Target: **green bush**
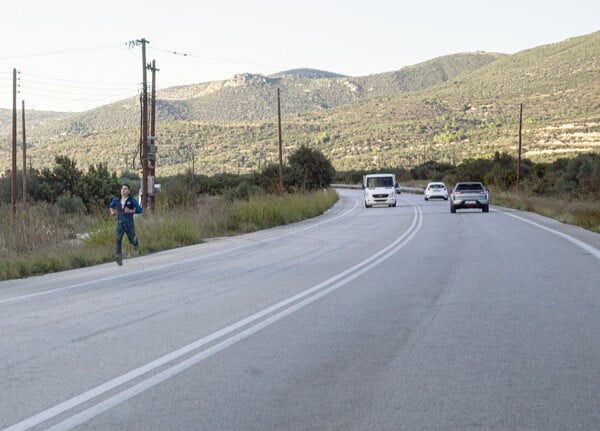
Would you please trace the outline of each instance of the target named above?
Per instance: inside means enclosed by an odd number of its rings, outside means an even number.
[[[86,207],[81,197],[71,195],[70,192],[67,192],[60,196],[59,196],[56,202],[56,206],[61,209],[64,213],[69,214],[82,214],[86,212]]]
[[[258,196],[266,194],[263,189],[255,185],[251,184],[247,182],[240,182],[235,188],[229,189],[225,191],[224,196],[228,201],[243,200],[248,201],[251,197]]]
[[[289,160],[291,184],[300,190],[314,190],[329,186],[334,178],[335,170],[329,160],[318,150],[310,148],[304,145],[302,145],[289,156]]]

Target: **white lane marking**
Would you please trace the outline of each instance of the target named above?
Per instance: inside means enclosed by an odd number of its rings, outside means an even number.
[[[0,305],[11,303],[19,301],[47,295],[55,293],[80,287],[85,287],[91,285],[105,282],[124,277],[121,274],[102,278],[65,286],[58,288],[53,289],[30,294],[13,297],[8,298],[0,300]],[[127,275],[141,273],[141,271],[127,273]]]
[[[79,395],[28,418],[3,430],[4,431],[26,431],[44,422],[171,362],[206,345],[261,319],[266,318],[240,332],[155,375],[150,376],[141,382],[83,411],[68,418],[49,429],[55,431],[66,431],[143,392],[195,365],[234,344],[252,335],[341,287],[382,263],[407,244],[420,230],[423,222],[421,209],[412,203],[414,213],[413,220],[409,229],[388,246],[361,262],[321,283],[220,330],[166,355]],[[277,313],[267,318],[271,313]]]
[[[349,209],[331,218],[306,226],[289,231],[279,235],[241,245],[237,247],[205,255],[197,256],[188,259],[152,267],[151,270],[163,272],[165,270],[177,266],[183,266],[206,259],[211,259],[217,256],[236,252],[255,245],[276,240],[277,239],[315,228],[321,225],[331,222],[348,215],[358,206],[358,200],[351,198],[355,204]],[[103,283],[125,277],[130,277],[143,274],[148,275],[149,269],[145,268],[137,271],[130,271],[124,274],[115,275],[73,284],[53,289],[30,294],[12,297],[4,299],[0,299],[0,305],[6,304],[52,294],[64,291]]]
[[[538,223],[516,215],[506,212],[500,210],[496,210],[501,213],[519,220],[551,233],[556,235],[574,244],[579,247],[588,252],[596,258],[600,260],[600,250],[582,241],[562,232],[553,229],[542,225]]]

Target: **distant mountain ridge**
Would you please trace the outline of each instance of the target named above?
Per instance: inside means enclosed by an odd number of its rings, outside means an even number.
[[[268,75],[268,77],[273,78],[291,77],[302,78],[314,79],[329,78],[346,78],[347,76],[336,73],[319,70],[315,69],[305,68],[297,68]]]
[[[305,68],[289,70],[267,76],[247,73],[240,73],[227,80],[171,87],[157,91],[157,121],[205,121],[228,122],[263,120],[276,114],[275,92],[278,87],[282,95],[282,111],[287,114],[326,109],[370,97],[395,94],[400,92],[421,90],[444,82],[448,79],[470,72],[499,58],[501,54],[481,53],[450,55],[396,71],[355,78],[331,72]],[[131,98],[81,113],[59,113],[45,112],[36,116],[35,110],[28,120],[32,128],[47,127],[48,132],[58,135],[117,129],[136,126],[139,122],[139,98]],[[9,133],[11,111],[0,110],[0,132]],[[54,118],[54,125],[50,124]]]
[[[360,77],[352,77],[311,69],[294,69],[267,76],[243,73],[226,80],[167,88],[157,91],[157,130],[160,173],[169,174],[185,171],[193,158],[205,173],[255,170],[273,157],[273,144],[276,140],[276,90],[280,89],[286,149],[306,143],[320,148],[333,162],[336,169],[370,169],[383,166],[411,166],[428,159],[453,162],[467,157],[493,154],[497,150],[514,151],[515,113],[520,103],[525,103],[526,137],[538,145],[527,153],[543,160],[600,146],[596,133],[600,132],[600,106],[597,97],[600,92],[600,36],[599,32],[558,43],[534,48],[512,55],[482,52],[448,55],[394,71]],[[53,162],[53,154],[70,155],[81,165],[105,163],[113,170],[123,170],[125,158],[131,161],[139,141],[139,100],[132,98],[78,114],[40,113],[37,123],[30,114],[28,138],[34,160]],[[0,142],[0,169],[7,169],[8,112],[0,113]]]

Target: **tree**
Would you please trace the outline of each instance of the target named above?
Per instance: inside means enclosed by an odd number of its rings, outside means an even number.
[[[55,159],[56,166],[51,170],[45,167],[40,173],[40,198],[54,204],[62,194],[80,195],[79,184],[82,174],[81,170],[77,169],[75,160],[67,157],[58,155]]]
[[[278,193],[279,189],[279,168],[278,164],[270,163],[263,167],[260,173],[256,175],[254,180],[255,184],[263,189],[269,193]],[[289,189],[289,185],[290,180],[289,175],[289,167],[283,166],[284,188]]]
[[[105,164],[92,165],[85,173],[78,169],[74,160],[64,156],[56,156],[55,165],[52,169],[44,168],[40,171],[32,170],[28,178],[28,191],[32,199],[36,201],[44,201],[55,204],[62,208],[71,210],[76,207],[78,212],[83,208],[89,212],[93,212],[108,205],[109,200],[119,191],[119,180],[114,172],[110,173]]]
[[[335,170],[329,160],[319,151],[303,145],[290,155],[289,159],[291,183],[302,190],[312,190],[328,186],[331,182],[335,175]]]
[[[491,171],[493,165],[493,161],[488,159],[467,159],[457,166],[455,170],[455,181],[459,182],[462,181],[478,181],[482,182],[485,181],[484,176]]]
[[[87,173],[82,176],[80,182],[79,193],[77,193],[81,198],[88,212],[93,212],[103,207],[106,207],[113,196],[118,193],[120,185],[115,172],[111,174],[105,164],[91,165]]]

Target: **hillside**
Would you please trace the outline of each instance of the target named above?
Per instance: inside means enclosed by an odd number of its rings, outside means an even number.
[[[457,162],[466,157],[491,155],[496,151],[516,152],[519,104],[525,105],[523,139],[526,156],[536,160],[547,160],[581,151],[600,150],[600,59],[600,32],[508,55],[483,53],[458,54],[439,58],[395,71],[362,77],[346,77],[312,74],[302,69],[270,76],[239,74],[230,80],[170,88],[158,92],[157,113],[158,120],[159,176],[182,172],[193,165],[198,173],[245,172],[257,169],[277,156],[276,89],[281,88],[283,135],[286,152],[301,144],[314,145],[330,157],[337,169],[369,169],[386,166],[412,166],[430,159]],[[139,142],[139,102],[127,100],[73,116],[63,116],[31,129],[28,136],[35,167],[44,160],[51,164],[55,154],[65,154],[76,159],[79,166],[106,162],[111,170],[123,171],[126,159],[130,164]],[[0,169],[5,170],[10,163],[4,136],[0,153]]]

